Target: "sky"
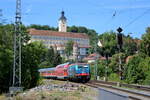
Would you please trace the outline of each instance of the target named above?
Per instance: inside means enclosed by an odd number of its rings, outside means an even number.
[[[70,26],[74,26],[72,25],[79,26],[83,26],[88,28],[93,29],[100,34],[112,30],[115,32],[118,27],[124,28],[122,33],[126,35],[130,33],[132,34],[129,34],[133,37],[141,38],[142,34],[144,34],[146,29],[149,25],[150,28],[150,0],[22,0],[22,23],[26,25],[34,24],[47,25],[55,27],[59,26],[58,25],[58,19],[60,18],[60,14],[63,9],[65,11],[65,15],[67,19],[67,25]],[[16,0],[0,0],[0,9],[2,9],[3,19],[7,19],[6,23],[12,23],[16,20],[15,19]]]

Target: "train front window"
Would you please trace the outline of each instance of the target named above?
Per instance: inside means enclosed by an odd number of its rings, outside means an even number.
[[[89,66],[85,65],[82,65],[84,66],[79,65],[78,68],[87,68]]]

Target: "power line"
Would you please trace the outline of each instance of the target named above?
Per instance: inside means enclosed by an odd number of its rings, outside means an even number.
[[[126,25],[124,28],[127,28],[129,26],[142,17],[147,13],[150,11],[150,9],[147,10],[140,15],[138,16]]]

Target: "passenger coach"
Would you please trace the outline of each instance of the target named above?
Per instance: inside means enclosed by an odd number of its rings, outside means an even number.
[[[64,79],[72,81],[85,82],[86,82],[90,80],[90,68],[89,64],[83,63],[68,63],[70,62],[58,65],[54,68],[48,68],[40,69],[39,71],[41,76],[45,78],[61,79]]]

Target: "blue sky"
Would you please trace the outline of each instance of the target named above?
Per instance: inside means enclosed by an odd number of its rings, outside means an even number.
[[[124,29],[123,33],[127,35],[128,33],[132,33],[131,36],[140,38],[141,36],[145,31],[146,27],[150,26],[150,0],[22,0],[22,21],[25,25],[36,24],[47,25],[57,27],[58,23],[58,20],[60,16],[60,12],[64,9],[65,13],[66,18],[67,16],[68,26],[76,25],[74,26],[84,26],[95,30],[100,34],[104,32],[112,30],[115,31],[119,26],[123,28]],[[15,4],[16,0],[0,0],[0,7],[3,11],[3,17],[9,20],[6,21],[8,22],[14,22],[15,10],[16,5]]]

